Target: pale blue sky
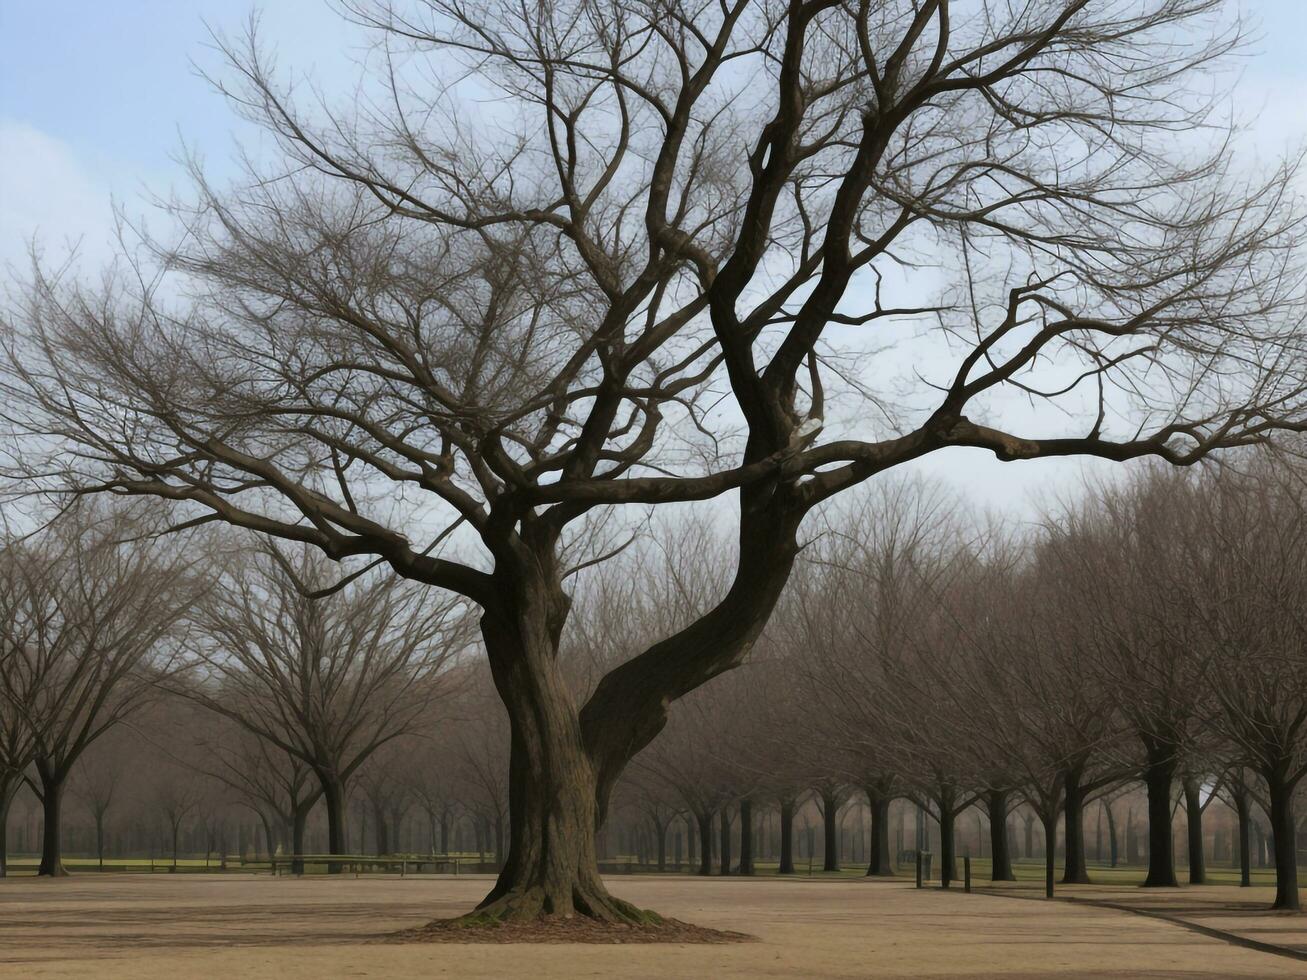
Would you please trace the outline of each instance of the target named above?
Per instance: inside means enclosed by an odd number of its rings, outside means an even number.
[[[144,210],[144,188],[164,193],[182,178],[174,157],[183,139],[202,152],[211,171],[222,174],[240,126],[223,101],[196,72],[191,62],[217,69],[219,62],[209,45],[205,23],[226,34],[239,32],[253,7],[244,0],[0,0],[0,269],[22,265],[27,242],[35,236],[55,255],[76,240],[88,265],[110,255],[111,195],[136,214]],[[1246,61],[1236,103],[1256,124],[1250,140],[1258,154],[1276,155],[1307,142],[1307,0],[1251,0],[1242,6],[1260,25],[1256,56]],[[261,9],[263,38],[275,45],[281,65],[316,75],[328,88],[353,76],[349,60],[360,53],[361,36],[332,13],[324,0],[266,0]],[[1033,496],[1065,488],[1081,471],[1077,462],[1004,465],[977,451],[957,451],[923,465],[965,484],[977,503],[1024,510]]]

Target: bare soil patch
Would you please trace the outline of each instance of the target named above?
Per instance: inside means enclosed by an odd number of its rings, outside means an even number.
[[[571,943],[594,944],[638,944],[661,943],[690,944],[725,944],[757,941],[757,937],[740,932],[702,927],[672,918],[662,918],[660,922],[639,924],[602,922],[577,916],[555,916],[532,922],[474,921],[464,918],[436,920],[420,927],[401,931],[385,938],[383,942],[468,943],[525,943],[548,944]]]

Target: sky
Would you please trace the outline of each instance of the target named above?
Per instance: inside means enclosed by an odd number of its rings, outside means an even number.
[[[221,68],[209,33],[238,34],[255,8],[238,0],[0,0],[0,269],[22,270],[30,241],[37,240],[47,257],[60,256],[76,243],[84,265],[97,264],[111,254],[112,200],[134,215],[147,211],[149,194],[163,194],[185,183],[177,155],[184,144],[199,152],[214,174],[228,173],[234,141],[250,134],[199,72]],[[1254,122],[1247,151],[1270,158],[1307,143],[1307,0],[1258,0],[1242,5],[1258,25],[1253,57],[1246,59],[1236,91],[1237,107]],[[1040,503],[1071,491],[1084,476],[1106,472],[1106,465],[1063,460],[1000,464],[981,451],[958,449],[934,456],[918,465],[957,484],[974,506],[1032,517]],[[352,62],[362,55],[360,34],[333,14],[324,0],[267,0],[259,9],[262,35],[273,43],[279,63],[327,80],[352,77]]]

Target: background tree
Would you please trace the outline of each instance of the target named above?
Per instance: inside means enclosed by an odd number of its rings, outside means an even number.
[[[31,731],[33,778],[28,781],[44,807],[40,875],[65,875],[61,858],[62,805],[66,781],[82,753],[113,727],[149,701],[158,678],[173,669],[179,623],[200,596],[204,585],[192,572],[193,561],[179,548],[164,549],[151,540],[155,529],[149,516],[82,505],[68,510],[38,538],[24,545],[11,545],[7,556],[5,589],[15,591],[0,632],[0,692],[19,721]]]
[[[173,690],[239,725],[310,767],[320,784],[328,818],[329,853],[348,853],[344,816],[349,779],[375,751],[423,722],[438,697],[449,690],[446,668],[460,651],[465,625],[457,604],[389,577],[363,576],[329,595],[313,595],[329,583],[326,561],[302,549],[293,561],[268,547],[244,554],[222,578],[194,618],[202,637],[188,646],[190,676]]]

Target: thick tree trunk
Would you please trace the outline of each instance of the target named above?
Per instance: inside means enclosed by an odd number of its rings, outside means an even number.
[[[840,871],[838,847],[838,797],[832,792],[824,790],[821,793],[824,842],[824,852],[823,871],[830,872]]]
[[[990,839],[992,864],[991,881],[1015,881],[1009,849],[1009,837],[1007,830],[1009,800],[1008,793],[1002,790],[991,790],[986,795],[985,802],[990,825]]]
[[[753,821],[751,800],[747,799],[741,800],[739,808],[740,828],[740,853],[738,869],[738,874],[750,876],[754,874],[753,843]]]
[[[890,821],[889,814],[891,800],[887,793],[877,786],[866,787],[871,820],[871,843],[867,876],[894,876],[894,867],[890,849],[889,828]]]
[[[505,621],[487,612],[480,623],[496,688],[508,711],[511,731],[509,774],[509,838],[496,884],[478,907],[477,917],[503,920],[579,914],[606,921],[647,921],[648,915],[609,894],[598,873],[596,835],[600,822],[597,775],[583,743],[579,717],[567,682],[559,670],[554,656],[565,610],[560,600],[535,595],[523,597],[516,623]]]
[[[732,820],[729,807],[723,806],[719,813],[719,873],[723,876],[730,876],[732,863],[731,830]]]
[[[41,784],[41,799],[43,814],[42,852],[37,876],[62,877],[68,874],[62,863],[61,838],[61,814],[63,786],[66,773],[53,768],[46,761],[37,759],[36,766]]]
[[[698,832],[699,864],[698,875],[707,876],[711,875],[712,855],[711,841],[712,827],[712,812],[705,809],[696,814]]]
[[[1148,821],[1149,869],[1143,887],[1176,887],[1178,883],[1175,873],[1171,804],[1171,794],[1177,762],[1174,745],[1145,739],[1147,756],[1144,773],[1148,806]]]
[[[1287,780],[1282,772],[1274,771],[1262,773],[1267,782],[1272,843],[1276,873],[1276,894],[1272,908],[1276,910],[1301,911],[1298,885],[1296,846],[1296,825],[1292,810],[1293,785]]]
[[[1186,773],[1182,781],[1186,809],[1188,858],[1188,879],[1190,884],[1194,885],[1206,883],[1202,817],[1203,813],[1200,796],[1200,783],[1196,776]]]
[[[795,873],[794,860],[794,800],[786,798],[780,802],[780,852],[778,874],[791,874]]]
[[[1082,783],[1082,772],[1076,767],[1063,772],[1065,845],[1064,872],[1061,881],[1065,884],[1090,884],[1087,868],[1084,841],[1084,789]]]

